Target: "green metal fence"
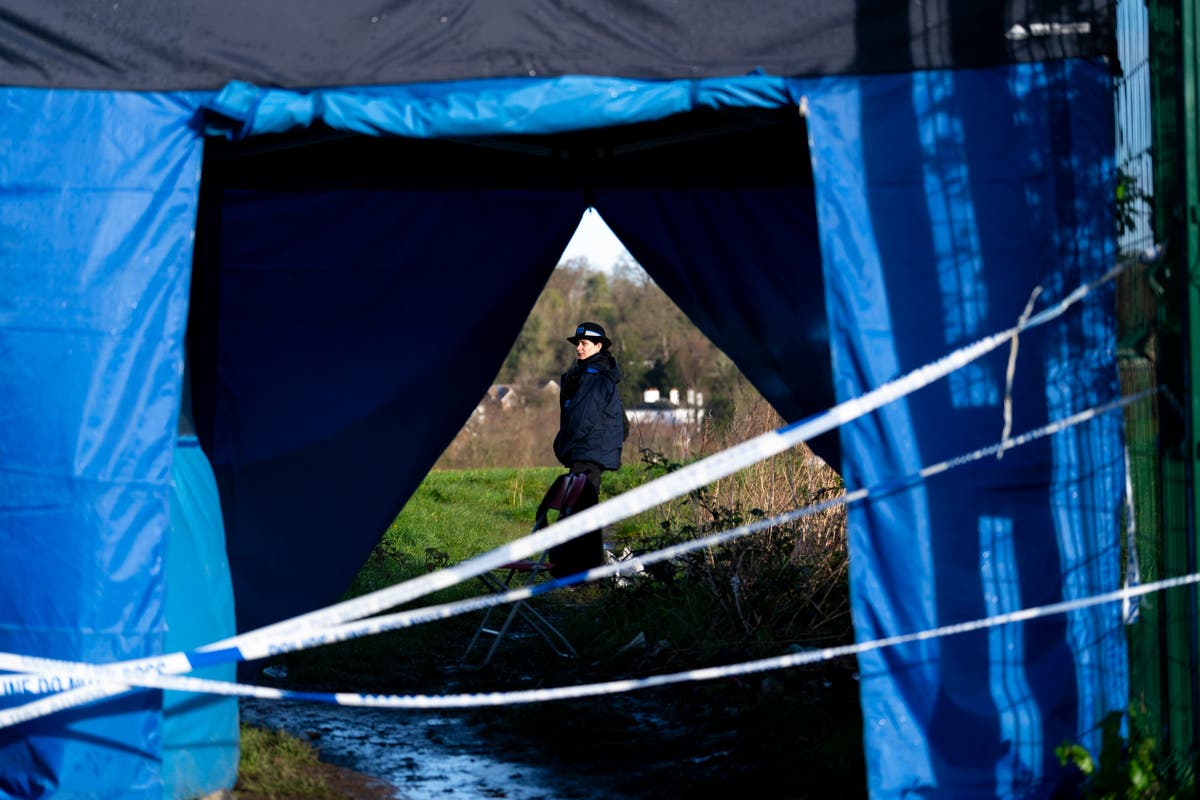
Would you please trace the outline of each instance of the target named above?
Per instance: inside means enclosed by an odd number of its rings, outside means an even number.
[[[1164,392],[1127,410],[1126,423],[1136,514],[1136,552],[1142,581],[1197,572],[1197,424],[1200,420],[1200,395],[1193,386],[1200,371],[1200,273],[1197,269],[1197,63],[1197,23],[1200,0],[1121,0],[1117,3],[1119,67],[1115,98],[1118,180],[1116,209],[1121,257],[1130,258],[1159,245],[1163,257],[1124,273],[1118,285],[1119,350],[1123,390],[1129,393],[1159,385]],[[1159,741],[1169,766],[1181,777],[1196,764],[1200,721],[1195,709],[1200,695],[1200,648],[1197,635],[1197,593],[1193,587],[1144,597],[1137,622],[1129,626],[1132,722],[1139,734]]]

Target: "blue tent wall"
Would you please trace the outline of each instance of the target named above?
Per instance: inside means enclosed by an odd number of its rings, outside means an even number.
[[[1111,86],[1103,64],[1064,62],[999,69],[820,81],[806,85],[838,400],[850,398],[984,335],[1014,325],[1036,286],[1043,287],[1038,309],[1113,266]],[[896,491],[853,508],[850,521],[852,607],[859,640],[903,634],[1116,589],[1119,581],[1119,506],[1123,471],[1119,419],[1111,414],[1074,431]],[[1066,739],[1098,746],[1098,722],[1106,712],[1126,707],[1127,675],[1118,607],[1114,604],[1047,619],[866,653],[859,657],[869,782],[872,798],[937,798],[1050,797],[1065,775],[1052,750]],[[847,488],[876,485],[999,440],[1002,429],[1007,349],[841,430]],[[1014,432],[1028,430],[1117,397],[1112,288],[1105,285],[1059,324],[1021,334],[1012,394]]]
[[[0,650],[91,662],[136,658],[162,652],[164,630],[162,545],[168,522],[168,487],[174,444],[202,141],[191,126],[197,104],[188,96],[41,90],[0,89],[0,208],[0,239],[4,244],[0,301],[0,385],[4,422],[0,427],[0,549],[6,554],[4,579],[0,583]],[[161,799],[161,692],[140,692],[0,730],[0,795],[8,797],[109,797]],[[31,699],[16,695],[0,698],[4,708]]]

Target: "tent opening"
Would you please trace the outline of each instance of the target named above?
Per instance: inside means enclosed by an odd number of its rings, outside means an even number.
[[[205,144],[188,341],[196,433],[213,463],[222,500],[240,632],[336,601],[363,559],[486,394],[587,208],[595,208],[643,268],[693,323],[730,358],[780,414],[789,420],[831,405],[833,392],[805,122],[795,108],[692,112],[651,122],[536,136],[424,139],[351,136],[321,128]],[[813,448],[832,465],[835,439],[829,435]],[[335,532],[343,546],[333,554],[324,545]],[[780,271],[800,277],[781,286]]]

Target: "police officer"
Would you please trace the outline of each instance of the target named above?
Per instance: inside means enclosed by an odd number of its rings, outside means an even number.
[[[627,425],[618,387],[622,374],[619,366],[609,351],[612,344],[603,327],[595,322],[581,322],[567,341],[575,346],[577,362],[562,375],[560,390],[560,426],[552,444],[556,458],[573,473],[584,472],[599,496],[601,474],[603,470],[615,470],[620,467],[623,442],[626,434]]]

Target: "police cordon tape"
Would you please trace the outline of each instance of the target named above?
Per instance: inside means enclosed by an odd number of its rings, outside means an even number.
[[[799,509],[567,577],[502,593],[437,605],[335,627],[324,632],[324,644],[405,627],[523,599],[567,586],[602,579],[765,530],[829,509],[887,495],[954,468],[1011,450],[1152,396],[1160,389],[1149,389],[1079,413],[1028,432],[924,468],[915,473],[871,487],[863,488]],[[50,693],[114,677],[135,686],[274,699],[290,698],[348,705],[367,705],[360,697],[372,697],[371,704],[382,705],[378,697],[344,693],[290,692],[273,688],[129,670],[113,675],[113,665],[93,665],[0,653],[0,669],[24,670],[28,673],[0,677],[0,695]],[[478,695],[464,695],[448,701],[432,700],[427,696],[412,695],[388,701],[395,708],[411,708],[477,704]],[[681,673],[679,679],[704,680],[738,673],[720,671],[741,668],[738,664],[703,673]],[[276,639],[280,652],[302,649],[303,641]],[[14,714],[11,721],[0,711],[0,728],[26,720],[22,714]],[[535,699],[552,700],[563,696],[557,694],[538,694]],[[783,663],[762,669],[782,668],[790,665]],[[831,650],[830,659],[844,655]],[[603,686],[626,685],[622,681]],[[512,702],[534,702],[529,698]],[[587,687],[574,687],[585,692]]]
[[[98,681],[127,670],[134,674],[176,675],[214,664],[255,659],[271,654],[259,645],[285,632],[306,647],[321,644],[321,630],[372,615],[452,585],[659,505],[832,430],[922,388],[997,349],[1021,333],[1059,317],[1097,287],[1119,275],[1135,262],[1126,260],[1093,281],[1078,286],[1057,303],[1030,317],[1023,316],[1017,325],[974,342],[864,394],[838,404],[828,410],[755,437],[567,517],[539,531],[461,563],[374,592],[193,650],[95,666]],[[77,687],[0,713],[0,728],[128,691],[129,685],[114,682]]]
[[[1029,608],[990,617],[854,644],[816,649],[730,665],[697,669],[642,678],[532,690],[444,695],[390,695],[297,691],[167,675],[145,677],[146,684],[159,688],[271,699],[291,699],[345,706],[398,709],[440,709],[508,705],[592,697],[684,682],[710,680],[807,665],[910,643],[952,636],[1018,622],[1029,622],[1113,602],[1126,602],[1132,598],[1200,582],[1199,572],[1079,599]]]
[[[333,626],[301,639],[283,633],[259,643],[256,657],[286,653],[403,628],[530,598],[569,586],[595,581],[629,572],[697,550],[709,548],[840,506],[848,506],[869,498],[876,499],[909,487],[927,478],[974,461],[1011,450],[1147,398],[1162,390],[1159,386],[1081,412],[1017,436],[926,467],[916,472],[768,518],[646,553],[616,563],[497,594],[481,596]],[[0,677],[0,695],[45,693],[114,677],[136,686],[152,686],[141,682],[141,676],[167,674],[140,667],[128,668],[119,663],[99,665],[0,652],[0,668],[19,674]],[[197,651],[183,653],[190,659],[197,656]],[[30,679],[40,679],[35,687]]]

